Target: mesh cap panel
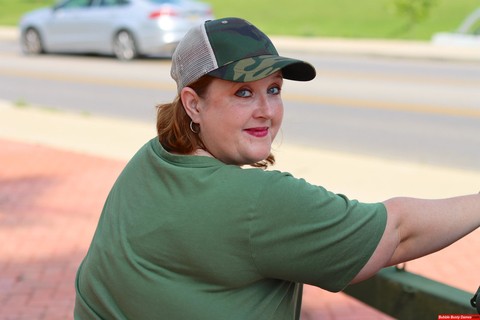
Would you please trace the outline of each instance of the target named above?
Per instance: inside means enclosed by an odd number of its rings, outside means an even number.
[[[177,82],[178,93],[182,88],[194,82],[204,75],[217,68],[216,60],[205,30],[204,23],[191,29],[184,37],[177,47],[172,57],[171,77]]]

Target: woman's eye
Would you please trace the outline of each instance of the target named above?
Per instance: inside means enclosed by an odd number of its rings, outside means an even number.
[[[250,90],[246,89],[241,89],[237,91],[236,91],[235,95],[239,97],[245,98],[243,97],[248,97],[252,96],[252,92]]]
[[[280,94],[281,88],[277,86],[273,87],[272,87],[268,89],[268,93],[271,94],[275,95]]]

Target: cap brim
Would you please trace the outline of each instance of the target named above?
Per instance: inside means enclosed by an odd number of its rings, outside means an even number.
[[[214,70],[208,73],[209,75],[226,80],[237,82],[248,82],[260,80],[282,69],[282,74],[285,79],[300,81],[309,81],[315,78],[316,74],[315,68],[310,64],[300,60],[272,55],[263,55],[261,56],[251,57],[230,63]]]

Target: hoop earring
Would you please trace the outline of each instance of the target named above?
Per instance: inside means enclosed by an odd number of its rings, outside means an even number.
[[[194,134],[198,134],[199,132],[199,130],[195,130],[193,126],[194,124],[192,120],[191,120],[189,125],[190,129]]]

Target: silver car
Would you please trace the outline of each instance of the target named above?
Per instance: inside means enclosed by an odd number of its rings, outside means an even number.
[[[192,26],[213,18],[212,7],[208,4],[193,0],[65,0],[50,8],[39,9],[26,14],[22,18],[20,22],[20,37],[22,51],[27,54],[54,53],[91,53],[113,55],[122,60],[130,60],[142,55],[150,55],[170,57],[179,41]]]

